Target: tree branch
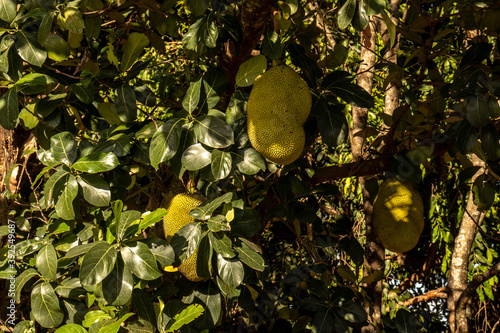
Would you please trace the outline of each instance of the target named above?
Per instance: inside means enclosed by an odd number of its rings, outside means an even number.
[[[447,298],[448,296],[447,291],[446,293],[447,287],[442,286],[444,287],[437,288],[439,289],[432,290],[422,295],[417,296],[400,303],[399,304],[406,307],[422,302],[437,298]]]

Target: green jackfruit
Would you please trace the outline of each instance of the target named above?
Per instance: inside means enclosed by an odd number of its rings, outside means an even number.
[[[305,140],[305,133],[303,127],[310,113],[312,100],[309,88],[305,81],[292,69],[286,66],[276,66],[267,71],[256,80],[250,94],[247,106],[247,125],[249,138],[253,148],[274,163],[285,165],[294,162],[301,154],[304,148]]]
[[[185,225],[194,222],[195,219],[189,215],[190,211],[199,206],[202,202],[202,198],[198,196],[182,193],[173,197],[167,208],[167,214],[163,220],[164,231],[167,241],[170,241],[174,234]],[[192,281],[200,281],[205,279],[198,276],[196,267],[197,255],[197,248],[192,255],[182,262],[178,269],[185,277]]]
[[[412,183],[402,183],[395,179],[387,179],[381,185],[373,206],[373,224],[374,230],[381,242],[383,246],[391,251],[400,253],[407,252],[417,245],[424,227],[423,201],[419,192],[415,190]]]

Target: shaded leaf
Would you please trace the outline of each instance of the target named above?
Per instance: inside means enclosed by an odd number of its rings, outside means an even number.
[[[18,102],[16,89],[9,89],[3,95],[0,99],[0,124],[4,129],[11,130],[15,128],[17,124],[17,122],[19,115],[19,106]]]
[[[129,36],[123,50],[123,54],[120,66],[120,71],[124,72],[128,70],[134,63],[139,57],[144,50],[149,44],[149,40],[144,33],[133,32]]]
[[[244,87],[251,86],[255,81],[257,77],[265,72],[267,67],[267,61],[265,55],[258,55],[247,60],[241,64],[238,70],[235,80],[237,87]]]
[[[82,189],[84,199],[91,204],[99,207],[108,206],[111,199],[111,192],[108,183],[101,178],[97,175],[87,174],[83,174],[77,177],[77,181]]]
[[[356,0],[347,0],[342,6],[339,11],[338,14],[338,25],[340,29],[345,29],[351,22],[354,16],[356,8]]]
[[[229,174],[231,170],[232,159],[230,154],[231,153],[216,149],[212,151],[211,158],[211,168],[212,174],[215,179],[221,179],[226,178]]]
[[[105,242],[95,244],[85,255],[81,264],[79,276],[82,285],[94,286],[106,278],[115,266],[117,255],[116,247]]]
[[[244,279],[244,269],[243,265],[240,260],[236,259],[225,258],[219,254],[217,258],[217,266],[218,274],[222,279],[225,283],[232,287],[238,287]]]
[[[121,254],[127,268],[131,270],[135,275],[141,279],[146,280],[153,280],[161,276],[161,274],[156,263],[156,259],[149,249],[147,245],[141,242],[133,241],[135,242],[128,242],[123,245],[121,249]]]
[[[183,119],[175,118],[169,120],[159,127],[153,136],[149,151],[151,164],[156,170],[159,164],[172,158],[176,153],[180,143],[181,134]]]
[[[59,301],[52,287],[49,282],[42,282],[34,286],[31,293],[31,306],[34,318],[42,327],[49,328],[56,327],[62,323],[64,315],[60,308]]]
[[[195,119],[194,131],[197,139],[202,143],[210,147],[215,148],[224,148],[234,143],[234,134],[230,126],[223,121],[213,116],[202,116]]]
[[[137,111],[136,98],[134,90],[127,84],[123,84],[115,90],[115,99],[114,104],[118,115],[121,121],[128,123],[133,122],[137,117]]]
[[[18,53],[22,59],[31,64],[36,66],[41,67],[45,61],[47,57],[47,51],[42,48],[39,44],[35,37],[29,33],[23,30],[16,32],[16,44]]]
[[[238,244],[235,244],[234,248],[238,253],[238,258],[244,263],[250,267],[258,271],[264,271],[265,267],[265,263],[263,258],[246,244],[242,242]]]
[[[53,245],[49,244],[41,248],[37,254],[36,259],[36,266],[38,270],[42,276],[45,280],[54,281],[57,277],[57,255]]]

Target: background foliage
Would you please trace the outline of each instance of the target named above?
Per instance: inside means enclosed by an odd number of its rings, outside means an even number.
[[[467,231],[471,242],[464,265],[467,307],[473,331],[491,332],[499,323],[498,293],[499,207],[500,153],[499,137],[500,57],[498,47],[500,6],[494,1],[398,1],[372,0],[321,1],[143,0],[20,1],[0,0],[0,122],[4,149],[2,210],[16,226],[14,239],[3,216],[1,228],[0,273],[3,285],[2,309],[4,315],[11,296],[17,308],[15,329],[5,320],[1,330],[20,332],[95,332],[212,331],[329,332],[336,331],[435,332],[449,330],[448,318],[456,309],[445,302],[455,292],[450,281],[458,278],[451,261],[462,245],[454,240]],[[289,166],[274,165],[251,148],[246,131],[246,100],[256,77],[278,62],[293,67],[307,81],[313,95],[313,107],[305,127],[308,140],[302,157]],[[384,173],[415,184],[425,201],[425,229],[417,247],[403,255],[386,251],[378,269],[372,270],[369,209]],[[166,201],[187,188],[201,193],[208,200],[191,213],[197,221],[182,228],[168,244],[160,230]],[[197,272],[207,280],[193,284],[176,272],[165,272],[162,268],[182,262],[198,248]],[[396,86],[396,108],[388,104],[387,97],[390,86]],[[362,131],[356,128],[359,109],[366,110]],[[362,68],[368,49],[375,61],[366,71]],[[475,217],[476,229],[463,227],[468,215]],[[371,90],[363,86],[361,80],[370,71]],[[9,294],[9,278],[15,274],[15,294]],[[359,155],[353,143],[361,139],[363,144]],[[386,55],[396,49],[396,60]]]

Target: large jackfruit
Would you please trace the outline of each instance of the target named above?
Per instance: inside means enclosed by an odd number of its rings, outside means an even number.
[[[411,250],[418,242],[424,227],[423,202],[420,194],[415,189],[411,183],[402,183],[395,179],[387,179],[381,185],[373,206],[373,224],[374,230],[381,242],[383,246],[391,251],[402,253]]]
[[[195,219],[189,215],[190,211],[199,206],[202,202],[202,198],[198,196],[182,193],[173,197],[167,208],[167,214],[164,218],[163,223],[165,236],[168,242],[170,241],[174,234],[185,225],[194,222]],[[188,258],[182,262],[178,269],[185,277],[192,281],[200,281],[205,279],[198,276],[196,267],[197,255],[197,248],[194,253]]]
[[[305,134],[303,126],[309,115],[311,108],[311,95],[308,85],[294,70],[289,67],[281,65],[272,68],[267,71],[256,80],[250,94],[247,106],[247,122],[249,139],[254,149],[271,161],[283,165],[290,164],[300,156],[304,148],[305,140]]]

